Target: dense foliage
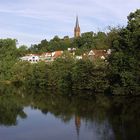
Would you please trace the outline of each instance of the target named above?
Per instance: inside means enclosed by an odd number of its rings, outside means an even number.
[[[80,60],[76,61],[73,59],[69,58],[65,59],[60,58],[51,64],[46,64],[45,62],[41,62],[36,64],[31,64],[27,62],[20,62],[15,64],[12,68],[12,75],[11,79],[14,83],[18,83],[21,82],[29,86],[44,87],[42,86],[57,88],[64,88],[83,89],[88,89],[96,91],[104,91],[107,86],[107,81],[105,77],[106,75],[105,73],[106,65],[102,62],[104,64],[97,66],[92,62],[89,60]]]
[[[29,48],[23,46],[16,48],[16,39],[0,39],[0,81],[11,81],[15,83],[21,83],[29,86],[44,87],[49,87],[65,89],[66,88],[83,89],[87,89],[92,90],[96,92],[102,92],[106,91],[115,94],[127,95],[126,94],[136,95],[140,93],[140,43],[140,10],[135,11],[137,12],[131,13],[128,17],[128,25],[124,28],[112,28],[109,33],[100,32],[96,33],[90,32],[81,34],[81,37],[75,38],[63,37],[65,38],[61,39],[56,35],[51,41],[43,40],[37,45],[33,45]],[[40,62],[36,64],[31,64],[27,62],[22,62],[17,59],[22,56],[30,52],[35,53],[39,53],[47,51],[66,50],[70,47],[76,47],[78,51],[75,53],[79,54],[84,52],[93,48],[98,49],[102,49],[111,48],[113,51],[107,62],[101,61],[96,60],[92,61],[86,58],[82,60],[75,60],[71,57],[60,58],[52,63],[48,64],[44,62]]]
[[[9,79],[11,77],[10,68],[13,66],[16,61],[17,56],[16,45],[16,40],[8,39],[1,39],[0,42],[0,79],[5,80]]]
[[[95,33],[91,32],[85,32],[87,33],[82,33],[82,35],[80,37],[76,38],[70,38],[67,36],[66,36],[62,39],[61,39],[57,36],[56,36],[52,39],[49,41],[45,40],[47,39],[41,41],[41,43],[37,45],[38,44],[33,45],[29,48],[29,52],[36,53],[40,53],[46,51],[52,51],[63,50],[67,50],[69,48],[74,48],[72,47],[82,50],[89,50],[94,48],[99,49],[105,49],[109,48],[108,43],[109,34],[102,32]]]
[[[122,94],[132,94],[134,95],[140,92],[140,47],[140,10],[138,10],[134,13],[131,13],[128,17],[128,23],[127,27],[122,29],[118,34],[118,36],[114,41],[114,45],[113,43],[112,47],[115,51],[114,52],[110,58],[109,63],[109,67],[110,71],[109,75],[110,85],[111,89],[114,94],[118,94],[119,91],[121,95]]]

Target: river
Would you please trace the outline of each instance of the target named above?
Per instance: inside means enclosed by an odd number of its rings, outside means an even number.
[[[4,87],[0,87],[0,140],[139,140],[140,138],[139,134],[140,130],[140,97],[123,97],[109,96],[101,94],[95,94],[83,91],[66,91],[48,90],[44,89],[40,90],[36,89],[16,88],[9,86]]]

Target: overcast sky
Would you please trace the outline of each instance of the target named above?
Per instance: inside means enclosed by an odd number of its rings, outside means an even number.
[[[118,26],[116,25],[125,26],[127,23],[127,17],[129,13],[134,11],[140,7],[140,0],[0,0],[0,38],[14,38],[18,39],[19,45],[24,44],[29,46],[32,44],[38,43],[42,40],[46,38],[48,40],[52,38],[56,35],[62,37],[67,35],[71,37],[73,36],[73,30],[75,23],[75,18],[78,14],[81,28],[81,32],[92,31],[96,32],[100,30],[105,31],[109,25],[112,26]]]

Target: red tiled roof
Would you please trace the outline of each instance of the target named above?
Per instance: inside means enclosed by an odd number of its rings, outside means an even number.
[[[107,58],[106,57],[108,56],[107,51],[108,50],[101,50],[93,49],[95,50],[91,50],[88,54],[88,57],[96,59],[101,59],[101,57]],[[92,51],[92,52],[91,53],[91,51]]]
[[[41,54],[47,56],[49,56],[47,55],[52,56],[52,53],[51,52],[47,52],[45,53]]]
[[[53,57],[56,58],[60,57],[63,53],[63,51],[55,51],[55,53]]]

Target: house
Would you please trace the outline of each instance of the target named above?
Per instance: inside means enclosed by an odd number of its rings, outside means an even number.
[[[58,58],[62,56],[63,52],[64,51],[56,51],[54,52],[50,52],[42,53],[41,55],[35,54],[29,54],[25,56],[20,58],[21,61],[27,61],[32,63],[36,63],[40,61],[49,62],[51,62]]]
[[[62,56],[63,52],[64,51],[54,51],[56,52],[52,52],[52,59],[54,60]]]
[[[47,52],[45,53],[44,53],[40,55],[40,59],[41,61],[50,62],[52,61],[52,53],[51,52]]]
[[[105,50],[99,50],[93,49],[95,50],[91,50],[88,54],[88,57],[91,59],[95,59],[93,60],[97,59],[101,59],[104,60],[108,57],[107,56],[111,54],[111,49]]]
[[[27,61],[32,63],[36,63],[40,61],[39,56],[36,54],[29,54],[25,56],[20,58],[21,61]]]
[[[54,52],[47,52],[40,55],[41,62],[42,61],[47,62],[51,62],[58,58],[62,56],[63,52],[64,51],[56,51]]]

